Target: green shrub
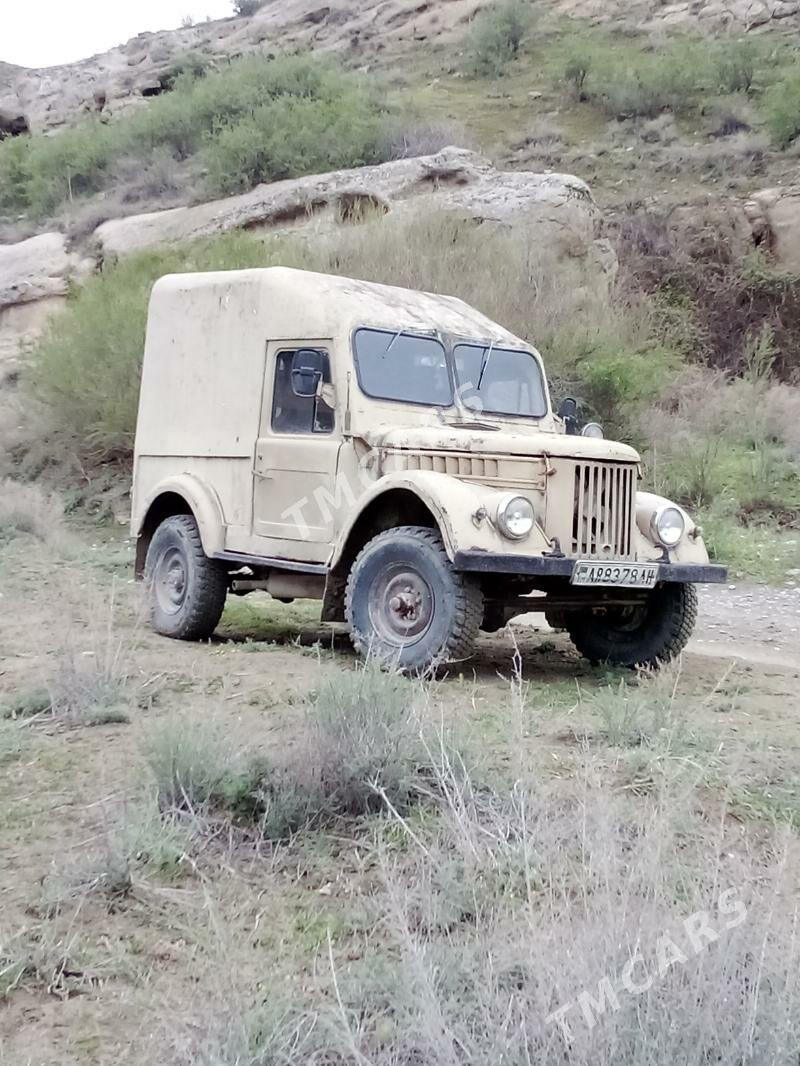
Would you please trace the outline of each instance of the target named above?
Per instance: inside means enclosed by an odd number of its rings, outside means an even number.
[[[232,743],[228,734],[220,723],[190,722],[181,717],[175,716],[153,724],[144,743],[144,757],[154,781],[159,809],[166,812],[185,810],[197,813],[204,812],[231,788],[231,783],[241,776],[243,769],[242,756]]]
[[[770,135],[779,148],[787,148],[800,134],[800,76],[795,75],[771,87],[766,94],[763,106],[763,110]]]
[[[592,68],[592,57],[590,52],[586,50],[581,52],[573,52],[567,59],[563,71],[563,79],[577,98],[583,100],[587,79]]]
[[[414,684],[399,675],[381,670],[375,663],[369,663],[358,670],[341,672],[322,684],[310,708],[311,756],[318,791],[317,804],[321,811],[329,814],[359,814],[383,808],[385,795],[397,810],[407,806],[419,783],[418,769],[423,751]]]
[[[275,181],[296,175],[370,164],[380,161],[385,137],[382,121],[361,92],[351,90],[334,100],[312,98],[276,99],[255,109],[247,117],[219,128],[203,154],[207,173],[207,190],[213,195],[227,195],[246,190],[260,183]]]
[[[529,0],[504,0],[494,4],[479,14],[475,20],[469,37],[468,48],[470,67],[474,74],[485,77],[496,77],[506,73],[508,66],[520,53],[530,26],[532,15]]]
[[[717,86],[722,92],[730,94],[740,92],[748,94],[752,91],[758,68],[759,54],[753,41],[739,41],[727,46],[722,46],[716,58],[716,76]]]
[[[660,54],[652,57],[644,57],[633,63],[628,62],[612,65],[595,80],[596,87],[592,94],[611,116],[617,118],[635,117],[654,118],[666,110],[679,114],[691,106],[698,88],[698,70],[690,58],[684,55]]]
[[[0,213],[27,213],[42,218],[65,204],[114,185],[114,165],[123,159],[147,161],[158,149],[167,150],[178,163],[207,152],[197,163],[213,168],[212,192],[229,186],[246,187],[247,178],[223,183],[220,175],[249,159],[242,154],[245,140],[253,140],[257,160],[247,168],[253,182],[274,175],[291,176],[378,160],[388,148],[380,100],[329,61],[309,56],[288,56],[275,59],[248,57],[234,61],[220,71],[200,78],[203,57],[182,57],[173,72],[174,88],[134,113],[107,124],[95,117],[57,135],[10,138],[0,144]],[[238,150],[225,168],[225,151]],[[219,138],[225,146],[215,150]],[[237,135],[240,122],[245,128]]]
[[[609,434],[624,438],[630,436],[636,412],[643,403],[658,395],[678,363],[674,353],[663,349],[653,349],[642,351],[598,348],[577,365],[578,379],[585,404],[603,423]]]

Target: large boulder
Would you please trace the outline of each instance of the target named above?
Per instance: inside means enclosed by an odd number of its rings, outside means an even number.
[[[779,265],[791,272],[800,275],[800,185],[765,189],[754,194],[745,206],[745,212],[749,220],[755,242],[771,251]]]
[[[123,256],[141,250],[215,235],[237,228],[270,232],[312,225],[315,234],[389,213],[400,216],[438,210],[490,224],[523,226],[531,233],[531,239],[550,248],[558,256],[580,259],[592,256],[612,267],[605,244],[595,247],[599,234],[600,214],[587,184],[571,175],[498,170],[475,152],[453,147],[432,155],[259,186],[249,192],[223,200],[109,221],[97,228],[94,237],[103,258]]]
[[[63,305],[70,282],[91,266],[69,251],[64,236],[59,233],[46,233],[12,245],[0,245],[0,380],[14,369],[15,358],[23,347],[38,336],[52,313]]]

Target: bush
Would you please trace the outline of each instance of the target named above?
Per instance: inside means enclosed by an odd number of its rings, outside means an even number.
[[[486,77],[498,77],[507,72],[508,66],[520,53],[531,23],[532,14],[528,0],[504,0],[482,11],[476,18],[469,37],[468,50],[471,71],[476,75]]]
[[[685,111],[691,106],[698,88],[698,72],[690,57],[663,54],[641,59],[634,63],[613,65],[595,79],[595,87],[592,94],[611,116],[618,119],[634,117],[654,118],[667,110],[677,113]]]
[[[758,67],[759,54],[753,41],[738,41],[727,47],[722,48],[716,59],[716,79],[718,88],[725,93],[735,93],[740,92],[748,94],[752,91]]]
[[[9,479],[0,480],[0,544],[21,535],[31,535],[42,541],[51,544],[56,543],[64,537],[63,521],[64,510],[62,505],[55,496],[48,494],[37,485],[26,484]]]
[[[376,664],[369,663],[360,669],[339,673],[321,685],[309,711],[311,758],[318,791],[317,806],[331,814],[361,814],[384,807],[386,797],[396,810],[405,809],[417,790],[423,746],[420,737],[421,724],[417,707],[418,693],[413,683],[394,673],[382,671]]]
[[[636,414],[643,402],[659,394],[679,362],[674,353],[664,349],[650,349],[645,351],[610,349],[600,347],[595,349],[577,365],[579,383],[584,403],[604,424],[610,436],[624,439],[634,432]]]
[[[584,99],[586,82],[592,67],[592,58],[590,52],[575,52],[568,57],[564,67],[563,78],[575,96],[580,100]]]
[[[800,134],[800,77],[794,76],[773,86],[768,90],[763,106],[767,127],[775,143],[781,148],[787,148]]]
[[[297,175],[371,164],[381,161],[385,139],[382,121],[360,91],[351,90],[334,99],[296,98],[289,101],[278,99],[254,109],[251,114],[228,125],[221,126],[203,154],[207,174],[206,187],[211,195],[229,195],[246,190],[260,183],[275,181]]]
[[[162,95],[128,117],[107,124],[94,117],[69,130],[54,135],[11,138],[0,143],[0,213],[28,212],[37,217],[47,216],[63,204],[114,186],[116,164],[123,159],[148,161],[154,151],[165,150],[179,163],[206,152],[196,163],[197,169],[210,165],[214,171],[212,193],[229,186],[222,179],[225,151],[238,150],[234,164],[247,163],[250,178],[232,183],[237,188],[276,174],[290,176],[378,160],[386,143],[380,100],[363,90],[355,79],[329,62],[308,55],[276,58],[249,57],[233,61],[221,71],[200,78],[201,60],[182,57],[173,72],[174,91]],[[243,153],[242,145],[248,139],[255,140],[256,164]],[[216,149],[221,138],[225,148]]]

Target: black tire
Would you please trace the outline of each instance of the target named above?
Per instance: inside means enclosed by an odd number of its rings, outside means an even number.
[[[688,584],[665,583],[653,590],[642,607],[607,609],[592,611],[570,612],[566,617],[567,630],[575,646],[584,657],[595,663],[608,663],[625,667],[646,666],[654,667],[675,659],[685,648],[693,632],[697,620],[698,600],[696,586]]]
[[[355,650],[361,655],[408,672],[422,672],[448,662],[467,658],[473,651],[483,617],[483,594],[477,582],[453,568],[438,531],[424,527],[407,526],[391,529],[376,536],[363,548],[351,568],[346,588],[345,612]]]
[[[152,626],[158,633],[176,639],[189,641],[205,639],[212,635],[222,615],[228,590],[227,574],[223,566],[206,556],[195,519],[190,515],[177,515],[164,520],[155,531],[146,555],[145,578]]]

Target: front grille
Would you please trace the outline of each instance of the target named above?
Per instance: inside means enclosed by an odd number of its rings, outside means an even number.
[[[543,459],[524,456],[514,456],[438,451],[388,449],[381,453],[381,470],[385,473],[415,471],[428,471],[444,473],[466,481],[472,481],[498,488],[536,489],[540,491],[544,490],[544,476],[546,467]]]
[[[632,556],[633,517],[636,486],[636,469],[634,465],[586,463],[577,462],[575,466],[575,507],[573,520],[572,541],[573,554],[583,557],[625,559]]]

